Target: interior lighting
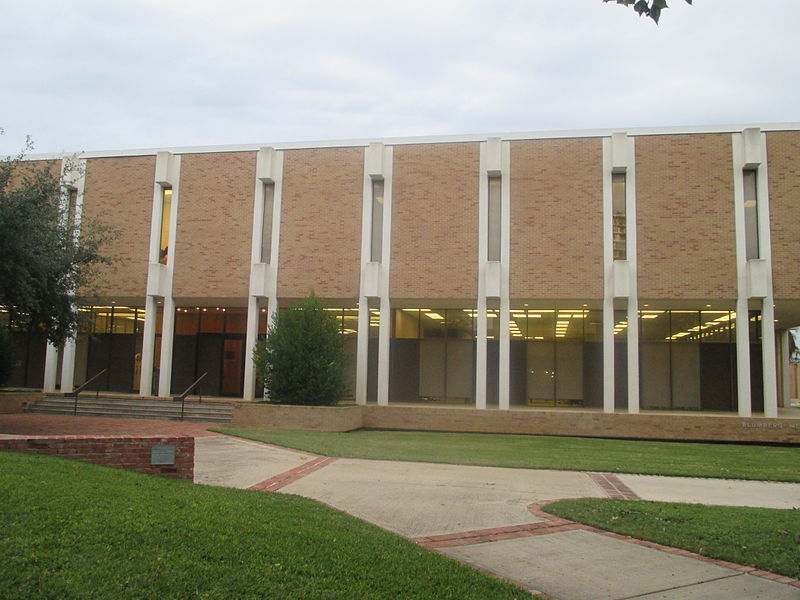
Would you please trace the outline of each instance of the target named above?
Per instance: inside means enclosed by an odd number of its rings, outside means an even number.
[[[445,318],[444,317],[434,312],[428,312],[424,315],[432,319],[438,320],[442,320]]]

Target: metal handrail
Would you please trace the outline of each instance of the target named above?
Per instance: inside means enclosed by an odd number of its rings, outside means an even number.
[[[190,394],[207,375],[209,373],[205,372],[195,381],[181,394],[177,396],[173,396],[173,401],[181,401],[181,420],[184,420],[185,402],[186,397]],[[202,402],[202,397],[200,397],[200,398]]]
[[[107,371],[107,369],[103,369],[71,392],[66,392],[64,397],[75,397],[74,405],[73,416],[76,416],[77,412],[78,402],[78,397],[81,392],[90,384],[99,377]]]

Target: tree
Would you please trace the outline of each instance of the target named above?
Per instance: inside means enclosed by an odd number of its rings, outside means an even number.
[[[24,150],[17,155],[0,160],[0,280],[0,306],[14,312],[15,326],[43,331],[54,345],[59,345],[76,333],[79,317],[74,307],[80,302],[77,292],[90,283],[98,265],[110,261],[101,254],[101,246],[113,235],[109,228],[87,219],[82,219],[79,237],[74,219],[62,217],[62,196],[65,192],[66,179],[77,175],[73,160],[58,174],[53,162],[24,161],[25,154],[33,148],[29,139]]]
[[[265,340],[257,344],[253,358],[258,376],[263,381],[268,398],[275,403],[301,405],[334,405],[342,399],[346,390],[345,375],[347,361],[337,319],[323,308],[319,300],[313,294],[303,300],[298,307],[278,311],[272,320]]]
[[[641,16],[646,16],[658,23],[662,9],[668,8],[666,0],[603,0],[603,2],[609,2],[614,1],[618,4],[629,5],[633,5],[634,10]],[[685,0],[688,4],[692,5],[692,0]]]

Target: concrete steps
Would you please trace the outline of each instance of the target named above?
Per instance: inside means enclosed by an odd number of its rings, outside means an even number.
[[[97,396],[89,393],[80,396],[78,400],[77,416],[93,416],[138,419],[181,420],[181,402],[166,400],[131,397]],[[187,399],[185,403],[183,421],[200,422],[227,423],[231,421],[233,404],[223,402],[191,401]],[[68,415],[74,415],[75,398],[46,395],[25,410],[30,413]]]

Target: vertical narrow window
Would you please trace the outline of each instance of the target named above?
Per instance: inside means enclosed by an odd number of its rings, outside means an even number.
[[[162,200],[161,223],[160,241],[159,250],[159,263],[163,264],[167,264],[169,250],[170,220],[171,211],[172,189],[169,187],[162,187]]]
[[[612,173],[612,212],[613,216],[612,220],[613,234],[613,260],[627,260],[626,211],[626,173]]]
[[[383,212],[384,190],[384,181],[381,179],[372,179],[372,186],[371,226],[371,239],[370,262],[382,262],[383,229]]]
[[[72,230],[75,225],[75,218],[77,207],[77,202],[78,190],[74,188],[68,188],[67,193],[68,193],[67,200],[66,212],[65,216],[67,229]]]
[[[757,178],[757,171],[753,169],[747,169],[743,170],[744,191],[745,238],[746,248],[746,259],[756,259],[760,258],[759,246],[758,217]]]
[[[501,177],[497,176],[490,176],[488,179],[488,255],[487,257],[489,261],[500,261],[501,257],[501,213],[502,209],[501,200]]]
[[[263,212],[262,223],[261,246],[261,263],[271,263],[271,250],[273,221],[274,203],[274,183],[265,183],[263,186]]]

